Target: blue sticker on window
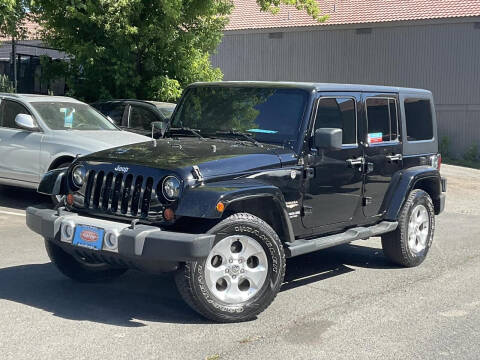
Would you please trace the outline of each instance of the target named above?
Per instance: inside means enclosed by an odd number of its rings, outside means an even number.
[[[246,131],[249,132],[258,133],[275,134],[279,132],[277,131],[270,130],[258,129],[250,129]]]
[[[73,108],[60,108],[60,112],[63,112],[64,114],[64,127],[67,128],[72,128],[73,126],[73,115],[75,111],[75,109]]]

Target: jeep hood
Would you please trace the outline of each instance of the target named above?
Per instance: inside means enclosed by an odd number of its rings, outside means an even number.
[[[156,143],[152,141],[119,147],[94,153],[82,158],[82,160],[90,162],[106,162],[114,164],[126,164],[137,165],[182,172],[186,171],[190,172],[193,165],[197,165],[204,177],[208,178],[227,174],[231,174],[282,166],[280,158],[293,158],[294,154],[292,150],[273,145],[263,144],[263,147],[258,147],[253,144],[234,140],[212,139],[205,140],[193,138],[169,139],[158,139]]]

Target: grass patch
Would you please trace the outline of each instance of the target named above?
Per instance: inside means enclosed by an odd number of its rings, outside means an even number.
[[[215,355],[208,356],[204,359],[207,360],[218,360],[220,359],[220,355],[219,354],[215,354]]]
[[[455,159],[445,158],[441,160],[443,161],[442,162],[446,164],[459,166],[477,169],[480,169],[480,161],[476,161],[460,159]]]

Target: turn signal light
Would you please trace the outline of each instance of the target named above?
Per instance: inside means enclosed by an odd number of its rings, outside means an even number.
[[[170,221],[174,220],[175,215],[173,210],[170,208],[166,208],[163,213],[163,216],[166,221]]]
[[[430,158],[431,166],[435,168],[440,171],[441,163],[442,163],[442,159],[441,154],[435,154],[437,155],[432,155]]]
[[[216,210],[221,213],[223,213],[224,209],[225,211],[225,207],[224,203],[220,202],[218,202],[216,206]]]
[[[66,200],[67,204],[70,206],[72,206],[74,203],[74,198],[73,193],[72,195],[71,193],[67,195]]]

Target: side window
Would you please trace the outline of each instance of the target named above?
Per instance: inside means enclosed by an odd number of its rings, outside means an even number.
[[[377,98],[369,98],[366,100],[366,104],[368,127],[368,143],[379,143],[389,141],[395,141],[399,139],[398,126],[398,119],[396,101],[395,99]]]
[[[315,130],[319,128],[339,128],[343,130],[343,144],[357,144],[356,103],[355,99],[349,98],[322,98],[319,100],[315,123]]]
[[[433,137],[433,130],[431,106],[430,101],[425,99],[405,99],[404,104],[406,121],[407,135],[407,140],[410,141],[431,140]]]
[[[30,112],[22,105],[16,102],[7,100],[3,100],[2,105],[3,110],[2,114],[1,125],[3,127],[9,128],[18,129],[15,123],[15,119],[18,114],[30,114]]]
[[[126,105],[123,103],[110,103],[103,105],[102,110],[105,116],[109,116],[114,121],[116,125],[121,126],[122,124],[122,119]]]
[[[153,112],[143,107],[139,107],[133,105],[131,109],[130,116],[129,127],[134,128],[139,128],[147,130],[151,130],[151,123],[157,120]]]

